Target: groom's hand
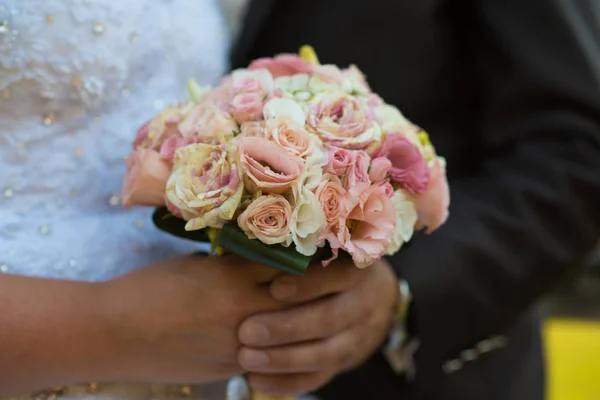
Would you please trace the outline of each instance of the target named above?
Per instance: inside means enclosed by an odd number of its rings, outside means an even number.
[[[289,303],[291,307],[284,311],[259,314],[248,318],[240,327],[239,336],[243,346],[239,354],[240,365],[250,372],[249,381],[254,390],[275,396],[304,394],[322,386],[339,373],[358,366],[368,358],[384,340],[390,328],[398,293],[398,281],[390,266],[383,260],[366,269],[360,270],[351,263],[339,261],[326,268],[312,266],[304,277],[280,276],[271,285],[271,294],[278,300]]]

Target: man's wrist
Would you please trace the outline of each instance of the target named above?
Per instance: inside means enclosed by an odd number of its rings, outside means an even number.
[[[413,378],[415,371],[413,360],[413,355],[418,346],[418,341],[414,338],[410,338],[407,325],[408,321],[408,315],[412,301],[412,294],[407,281],[400,279],[398,285],[398,301],[396,305],[394,318],[387,343],[383,349],[383,353],[391,367],[397,374],[405,374],[409,380]]]

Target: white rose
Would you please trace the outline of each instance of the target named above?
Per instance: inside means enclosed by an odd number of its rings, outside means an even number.
[[[353,91],[353,85],[351,80],[335,65],[321,65],[316,68],[314,73],[309,82],[309,87],[311,92],[316,95],[317,94],[327,92],[340,92],[344,94],[351,94]]]
[[[396,225],[393,237],[390,245],[387,250],[387,255],[392,255],[400,250],[403,244],[407,242],[411,239],[414,232],[414,228],[417,221],[417,211],[414,203],[410,200],[408,195],[402,190],[396,190],[391,198],[396,210]]]
[[[279,77],[275,79],[275,88],[283,93],[285,97],[292,98],[298,101],[303,102],[310,100],[312,98],[312,94],[309,89],[309,83],[310,77],[306,74],[298,74],[296,75]]]
[[[375,115],[381,120],[381,127],[384,133],[395,133],[401,135],[414,144],[420,147],[421,145],[414,125],[402,114],[398,108],[387,104],[374,108]]]
[[[320,240],[321,232],[324,228],[326,224],[326,219],[320,203],[313,192],[303,187],[298,195],[293,210],[290,223],[290,228],[292,235],[292,239],[298,252],[307,256],[311,256],[316,253]]]
[[[277,118],[281,117],[288,118],[303,125],[306,123],[306,115],[302,107],[296,102],[290,99],[280,98],[273,98],[264,105],[263,112],[265,120]]]

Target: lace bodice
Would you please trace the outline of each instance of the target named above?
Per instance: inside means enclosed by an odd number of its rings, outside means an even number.
[[[230,31],[222,14],[220,0],[0,0],[0,272],[88,280],[107,279],[136,267],[167,257],[196,250],[199,245],[172,238],[156,230],[150,220],[151,210],[123,211],[119,199],[124,171],[124,158],[130,150],[136,128],[159,110],[185,96],[185,81],[193,76],[202,84],[214,83],[226,70]]]

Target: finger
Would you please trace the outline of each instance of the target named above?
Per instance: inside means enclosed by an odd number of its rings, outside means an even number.
[[[244,260],[240,267],[240,268],[244,268],[246,274],[256,283],[261,285],[265,284],[269,284],[273,282],[276,278],[285,274],[279,270],[275,268],[256,263],[249,262]]]
[[[244,305],[239,306],[243,313],[243,318],[247,318],[258,313],[269,313],[283,311],[286,307],[286,305],[272,297],[269,291],[268,287],[264,287],[257,287],[253,294],[251,299]],[[239,340],[239,334],[240,320],[236,325],[238,337]]]
[[[310,301],[324,296],[341,292],[352,287],[361,281],[367,272],[363,270],[356,268],[352,262],[338,262],[327,267],[323,267],[316,265],[309,267],[306,274],[301,277],[289,275],[282,275],[276,279],[271,285],[271,292],[273,297],[281,301],[292,302],[296,303]]]
[[[254,262],[248,260],[233,254],[226,254],[217,258],[218,261],[224,263],[230,268],[236,271],[249,279],[253,282],[260,284],[263,284],[271,282],[277,277],[282,274],[282,272],[274,268],[266,266],[262,264]]]
[[[360,333],[360,329],[350,329],[328,339],[275,348],[261,349],[242,348],[239,353],[238,360],[241,366],[247,371],[260,373],[273,374],[307,373],[334,370],[338,370],[346,365],[351,361]]]
[[[270,347],[326,338],[341,332],[354,324],[364,316],[370,306],[370,301],[362,301],[362,296],[356,296],[351,292],[345,292],[336,296],[320,300],[315,302],[276,312],[259,314],[250,317],[241,324],[239,331],[239,339],[242,344],[251,347]]]
[[[178,360],[177,362],[161,362],[160,370],[156,371],[155,370],[149,371],[148,370],[136,371],[127,378],[136,381],[142,381],[149,379],[153,382],[192,382],[196,384],[225,380],[233,376],[239,375],[244,372],[240,366],[235,364],[225,365],[214,363],[203,363]]]
[[[275,397],[297,396],[311,392],[323,386],[333,377],[332,373],[323,373],[296,374],[288,375],[275,375],[249,374],[248,381],[252,389],[265,395]]]

